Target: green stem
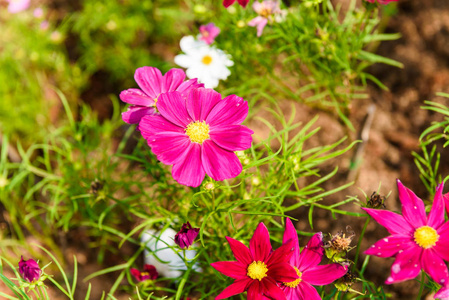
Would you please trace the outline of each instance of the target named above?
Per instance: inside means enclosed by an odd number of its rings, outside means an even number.
[[[419,300],[421,299],[421,295],[422,295],[424,288],[425,274],[422,270],[421,282],[420,283],[420,287],[418,295],[416,299]]]
[[[364,226],[360,235],[360,237],[358,242],[355,256],[354,263],[352,267],[352,269],[353,273],[355,269],[359,258],[361,243],[365,233],[367,227],[371,219],[371,215],[370,217],[369,215],[365,222]]]

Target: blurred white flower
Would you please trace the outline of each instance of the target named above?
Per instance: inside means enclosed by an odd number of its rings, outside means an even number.
[[[183,251],[179,251],[179,247],[175,244],[174,239],[177,232],[170,228],[168,228],[162,232],[154,230],[148,230],[143,233],[141,237],[141,242],[145,244],[149,248],[144,250],[144,263],[155,266],[157,270],[163,277],[172,278],[179,278],[187,268],[182,258]],[[197,252],[194,250],[184,250],[186,259],[190,260],[194,258]],[[200,271],[199,267],[196,265],[193,269]]]
[[[30,0],[7,0],[8,4],[8,8],[7,8],[10,13],[17,13],[27,9],[30,5]]]
[[[200,40],[195,40],[194,36],[186,36],[181,39],[180,44],[181,50],[186,54],[180,54],[175,57],[175,63],[182,67],[187,69],[186,74],[190,79],[197,78],[199,82],[204,84],[206,88],[214,88],[218,86],[219,80],[225,80],[231,73],[227,67],[233,66],[233,62],[230,58],[230,56],[223,51],[210,46],[206,43]]]

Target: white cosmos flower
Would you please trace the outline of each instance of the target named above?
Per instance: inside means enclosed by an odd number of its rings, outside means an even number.
[[[181,39],[180,44],[181,49],[185,54],[177,55],[174,59],[175,63],[182,67],[187,69],[185,74],[190,78],[198,78],[199,82],[204,84],[206,88],[214,88],[218,86],[219,80],[225,80],[231,73],[227,67],[233,66],[233,61],[231,61],[229,55],[223,51],[210,46],[203,41],[197,40],[192,36],[186,36]]]

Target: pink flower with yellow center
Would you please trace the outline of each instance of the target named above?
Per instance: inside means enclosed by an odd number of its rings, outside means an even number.
[[[229,237],[226,237],[233,253],[237,261],[223,261],[212,263],[211,266],[225,275],[235,279],[234,283],[229,286],[218,295],[215,299],[223,299],[247,291],[247,300],[260,300],[266,297],[278,300],[285,300],[286,296],[279,286],[279,282],[290,282],[298,279],[295,269],[287,262],[293,253],[293,241],[288,241],[275,251],[272,251],[268,230],[263,223],[260,223],[250,241],[249,249],[242,243]]]
[[[140,67],[135,72],[135,80],[141,89],[137,89],[133,88],[125,90],[120,93],[120,98],[124,103],[132,104],[127,111],[122,113],[122,118],[126,123],[133,124],[138,124],[143,116],[157,113],[155,109],[157,100],[160,95],[167,92],[176,91],[180,92],[184,98],[192,88],[202,87],[205,85],[197,83],[197,79],[184,80],[186,76],[183,70],[179,69],[170,69],[164,76],[157,68],[151,67]]]
[[[448,270],[444,262],[449,260],[449,222],[445,222],[444,215],[444,203],[442,194],[443,184],[438,187],[434,199],[430,213],[426,217],[425,207],[423,201],[414,194],[411,190],[407,188],[398,180],[399,199],[402,205],[402,215],[397,214],[389,211],[365,208],[362,208],[380,224],[386,228],[391,235],[377,242],[364,252],[367,254],[382,257],[396,257],[391,269],[391,276],[386,280],[386,284],[391,284],[415,278],[422,269],[437,283],[443,286],[448,285],[449,275]]]
[[[283,240],[284,242],[293,241],[293,254],[289,262],[295,269],[299,278],[293,281],[282,282],[281,286],[286,296],[287,300],[317,300],[321,298],[316,290],[312,285],[316,285],[320,286],[329,284],[346,274],[348,268],[336,263],[325,265],[318,265],[321,261],[324,254],[324,249],[323,236],[321,232],[315,234],[301,252],[299,246],[297,233],[290,219],[287,218]]]
[[[199,39],[210,45],[211,44],[212,44],[220,32],[220,28],[218,28],[214,23],[210,23],[206,25],[202,25],[199,27],[200,35]]]
[[[154,153],[161,162],[167,165],[173,165],[172,170],[173,177],[178,183],[189,186],[196,187],[201,184],[206,174],[215,180],[220,181],[238,176],[242,170],[242,165],[234,151],[241,151],[251,147],[253,131],[245,126],[241,125],[248,113],[248,104],[240,97],[232,95],[222,99],[220,94],[212,89],[199,88],[191,90],[186,100],[179,92],[172,92],[161,94],[156,104],[157,109],[161,115],[145,115],[139,124],[139,129]]]
[[[257,1],[253,3],[253,9],[259,16],[249,21],[248,25],[257,28],[257,35],[259,38],[262,34],[264,28],[268,22],[273,22],[276,16],[280,16],[282,13],[279,1],[273,0],[266,0],[262,2],[257,2]]]

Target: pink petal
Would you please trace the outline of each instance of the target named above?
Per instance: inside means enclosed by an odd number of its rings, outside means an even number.
[[[220,94],[212,89],[199,88],[197,89],[192,89],[189,94],[187,98],[186,104],[187,110],[191,118],[196,121],[204,121],[207,117],[212,109],[216,104],[222,100]]]
[[[247,288],[248,286],[252,281],[252,280],[248,279],[237,280],[233,281],[235,282],[229,286],[224,290],[215,298],[216,300],[228,298],[237,294],[243,293]]]
[[[290,259],[293,254],[294,250],[294,240],[288,240],[280,247],[274,251],[270,253],[270,255],[267,259],[267,265],[269,268],[272,264],[285,263],[289,263]]]
[[[264,294],[271,298],[271,299],[282,300],[286,300],[286,297],[284,293],[274,280],[268,277],[267,277],[261,280],[264,287]]]
[[[250,241],[250,245],[249,247],[252,257],[254,261],[260,261],[265,262],[268,256],[272,250],[269,234],[267,229],[265,225],[261,222],[256,229]]]
[[[437,231],[439,238],[436,244],[432,249],[442,258],[447,261],[449,261],[449,250],[448,252],[449,246],[449,222],[447,222],[441,226]]]
[[[180,92],[183,98],[187,98],[188,95],[191,90],[195,88],[200,88],[204,87],[204,84],[200,83],[197,82],[197,78],[193,78],[195,79],[191,79],[180,84],[176,91]]]
[[[206,123],[210,124],[211,129],[216,126],[223,125],[240,125],[245,119],[248,113],[248,103],[242,98],[235,95],[230,95],[218,103],[211,111],[206,119]]]
[[[299,264],[300,251],[297,232],[292,222],[289,218],[286,218],[285,223],[286,221],[285,228],[285,229],[283,237],[283,243],[285,243],[290,240],[292,241],[294,250],[292,256],[288,262],[294,266],[298,266]]]
[[[434,297],[435,299],[448,300],[449,298],[449,284],[447,284],[441,288],[435,295]]]
[[[312,285],[326,285],[331,283],[337,279],[345,275],[348,269],[348,268],[336,263],[325,265],[318,265],[310,268],[306,270],[302,273],[301,279],[306,282]]]
[[[410,247],[416,246],[416,244],[411,236],[396,235],[392,235],[387,237],[380,240],[374,244],[367,250],[364,253],[368,255],[372,255],[380,257],[390,257],[396,255],[400,250],[404,250]]]
[[[154,105],[154,98],[152,98],[147,95],[141,90],[132,88],[133,89],[128,89],[121,92],[119,98],[120,96],[121,101],[131,104],[142,106],[149,106]]]
[[[447,193],[443,195],[443,198],[445,203],[445,207],[448,215],[449,215],[449,193]]]
[[[437,283],[441,285],[446,285],[449,281],[449,274],[448,269],[442,258],[438,256],[436,252],[432,249],[424,249],[421,260],[422,266],[425,272],[429,274],[432,279]]]
[[[194,187],[198,187],[202,182],[205,176],[205,172],[202,166],[201,159],[201,146],[196,143],[190,143],[184,154],[173,166],[172,171],[172,175],[175,180],[179,183],[183,185]]]
[[[218,271],[229,277],[231,277],[235,279],[239,279],[248,278],[247,273],[247,266],[242,264],[242,263],[234,261],[218,261],[220,262],[211,263],[211,266],[214,268]]]
[[[263,300],[263,287],[260,281],[256,280],[252,280],[252,283],[249,285],[247,295],[247,300]]]
[[[299,285],[293,290],[296,290],[296,298],[291,298],[287,300],[321,300],[321,298],[316,289],[312,286],[306,282],[303,281],[299,283]]]
[[[311,267],[318,265],[321,261],[324,253],[323,242],[323,236],[321,232],[318,232],[311,238],[301,253],[297,267],[301,273]]]
[[[138,128],[142,135],[146,139],[150,139],[152,135],[167,132],[174,132],[182,134],[187,138],[189,137],[185,133],[184,128],[178,126],[173,124],[163,117],[159,115],[147,115],[142,118],[139,124]]]
[[[428,216],[427,225],[431,227],[436,228],[440,227],[445,221],[444,216],[444,202],[442,194],[442,191],[444,187],[443,183],[438,186],[434,199],[431,211],[430,211]]]
[[[414,246],[404,250],[396,255],[396,258],[391,268],[391,276],[384,282],[387,284],[391,284],[415,278],[419,273],[422,267],[421,262],[422,248],[418,246]]]
[[[184,163],[186,159],[186,155],[189,155],[188,151],[189,151],[191,143],[187,136],[183,133],[171,132],[163,132],[163,133],[152,135],[147,141],[148,145],[150,146],[152,151],[156,156],[158,160],[167,165],[180,164],[180,165]]]
[[[183,70],[181,69],[174,68],[172,69],[171,69],[163,76],[164,78],[161,90],[161,92],[165,92],[174,91],[178,88],[185,78],[186,76]]]
[[[136,70],[134,77],[139,86],[150,98],[155,99],[158,97],[161,92],[161,88],[163,80],[162,74],[157,68],[151,67],[141,67]]]
[[[236,154],[217,146],[215,143],[210,140],[205,140],[202,145],[203,149],[202,154],[202,161],[203,167],[206,173],[216,181],[220,181],[231,178],[235,178],[240,174],[242,170],[242,166]]]
[[[122,117],[123,121],[129,124],[138,124],[143,117],[147,115],[152,115],[155,113],[155,109],[152,107],[133,106],[129,106],[127,111],[126,111],[122,113]]]
[[[211,140],[215,142],[220,147],[230,151],[242,151],[247,149],[251,147],[252,139],[251,135],[255,132],[245,126],[241,125],[230,125],[224,126],[216,127],[212,130],[209,133]]]
[[[416,228],[426,225],[427,221],[424,204],[422,200],[416,196],[413,192],[402,184],[399,179],[397,182],[399,194],[399,198],[401,202],[402,206],[402,214],[407,222]]]
[[[393,234],[408,235],[412,235],[415,229],[404,219],[404,217],[398,214],[385,210],[376,209],[362,208],[364,210],[380,224],[386,228],[390,234],[395,235]]]
[[[237,260],[238,261],[244,265],[249,265],[250,263],[254,261],[248,248],[242,243],[241,242],[229,237],[226,237],[234,256]]]
[[[257,36],[259,37],[262,35],[264,27],[265,27],[268,21],[268,19],[261,16],[257,16],[257,17],[253,19],[249,22],[248,23],[249,26],[256,27],[257,29]]]
[[[299,278],[293,266],[288,263],[279,263],[269,266],[268,270],[267,275],[277,281],[282,282],[291,282]]]
[[[235,1],[236,0],[223,0],[223,6],[227,7],[226,8],[233,4]]]
[[[175,92],[170,92],[164,93],[160,95],[156,104],[157,109],[164,118],[176,125],[184,128],[188,127],[186,126],[193,121],[190,117],[187,112],[185,100],[184,100],[179,92],[173,91]]]

